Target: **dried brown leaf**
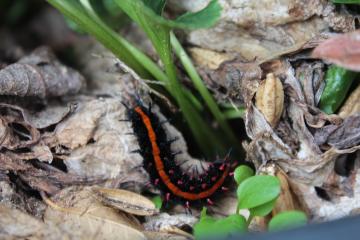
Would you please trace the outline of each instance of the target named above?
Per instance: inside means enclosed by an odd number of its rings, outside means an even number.
[[[340,35],[329,39],[323,42],[318,46],[315,49],[312,54],[315,58],[321,58],[336,64],[355,71],[360,71],[360,30],[358,30],[353,32]]]
[[[29,123],[34,127],[38,129],[43,129],[56,124],[58,123],[66,117],[76,109],[76,104],[74,103],[70,103],[65,105],[63,102],[52,101],[48,101],[45,107],[39,111],[35,111],[27,109],[23,109],[24,120]]]
[[[28,123],[23,120],[22,112],[21,108],[13,105],[1,104],[0,103],[0,107],[7,113],[0,117],[0,139],[1,147],[6,149],[13,150],[20,148],[24,148],[32,146],[40,140],[40,132],[35,128]]]
[[[285,211],[298,210],[302,210],[299,205],[298,200],[294,194],[288,182],[288,177],[283,171],[279,169],[276,174],[276,177],[279,179],[281,187],[281,192],[279,198],[278,198],[274,207],[272,211],[272,215],[274,216],[279,213]]]
[[[60,144],[72,150],[78,148],[87,144],[93,136],[102,115],[106,113],[104,109],[104,101],[89,100],[89,98],[87,102],[79,102],[77,106],[76,110],[72,116],[57,125],[54,134],[55,139],[53,144]]]

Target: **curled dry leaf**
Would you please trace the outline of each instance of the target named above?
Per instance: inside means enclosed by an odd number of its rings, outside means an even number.
[[[0,170],[5,171],[11,171],[25,183],[33,189],[40,191],[45,192],[51,195],[56,193],[63,187],[76,184],[84,184],[82,185],[98,183],[104,181],[103,179],[95,178],[87,178],[79,176],[74,174],[66,173],[61,171],[56,168],[44,163],[39,162],[35,162],[34,165],[28,162],[18,158],[16,154],[6,152],[0,154]]]
[[[355,115],[349,117],[345,119],[343,123],[339,125],[328,125],[317,131],[315,135],[315,142],[319,145],[323,144],[327,144],[338,149],[343,149],[350,148],[356,146],[360,144],[360,115]]]
[[[22,58],[16,63],[10,65],[0,70],[0,95],[8,95],[24,97],[35,97],[44,98],[61,96],[69,94],[76,94],[83,86],[86,80],[77,71],[65,66],[59,62],[49,48],[42,47],[35,50],[29,55]]]
[[[356,71],[360,71],[360,30],[358,30],[353,32],[340,35],[329,39],[323,42],[316,47],[312,54],[313,57],[320,58],[324,59],[343,67]]]
[[[339,111],[338,115],[343,118],[345,118],[352,115],[359,114],[360,112],[360,100],[359,102],[360,96],[360,84],[350,95]]]
[[[295,76],[299,81],[303,90],[302,91],[305,98],[305,102],[309,105],[313,106],[317,106],[320,100],[320,98],[325,87],[324,74],[325,72],[324,67],[324,63],[320,61],[315,61],[310,63],[304,62],[297,67],[295,71]]]
[[[10,150],[14,150],[20,148],[24,148],[31,147],[39,141],[40,137],[40,132],[34,127],[29,123],[24,120],[23,109],[17,106],[13,105],[0,103],[0,108],[4,112],[0,118],[0,138],[1,148],[5,148]]]
[[[23,109],[24,120],[29,123],[34,127],[38,129],[43,129],[56,124],[58,123],[66,117],[76,109],[76,103],[69,103],[65,105],[64,104],[63,102],[53,101],[49,100],[51,101],[47,101],[47,106],[39,111],[35,111],[27,109]]]
[[[101,201],[105,204],[115,208],[135,215],[144,216],[153,215],[159,212],[158,211],[155,206],[153,202],[147,198],[139,194],[132,192],[124,190],[118,189],[94,188],[94,192],[99,196]]]
[[[276,126],[281,117],[283,111],[284,103],[284,92],[282,84],[279,78],[275,77],[274,74],[270,73],[271,74],[267,74],[266,79],[260,85],[256,94],[256,105],[258,109],[262,112],[266,119],[272,127]]]

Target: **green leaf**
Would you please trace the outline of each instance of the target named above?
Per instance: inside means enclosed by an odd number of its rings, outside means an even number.
[[[231,109],[225,110],[223,113],[226,119],[233,119],[240,118],[244,118],[245,114],[245,109],[246,108],[242,107],[238,109],[231,108],[233,109]]]
[[[218,220],[215,222],[214,227],[215,235],[217,234],[223,236],[229,235],[230,234],[241,233],[245,233],[247,230],[247,225],[246,220],[242,215],[236,214],[232,214],[234,215],[229,215],[228,217]]]
[[[257,207],[269,202],[275,199],[279,196],[280,192],[280,183],[278,179],[273,176],[259,175],[258,176],[254,176],[247,179],[242,182],[239,186],[237,190],[237,195],[239,203],[239,209],[249,209]]]
[[[144,4],[155,12],[156,14],[161,16],[163,11],[166,4],[166,0],[142,0]]]
[[[249,209],[251,217],[252,216],[260,216],[262,217],[268,215],[272,210],[275,204],[277,199],[275,197],[275,199],[266,203],[261,205],[254,208]]]
[[[254,170],[246,165],[241,165],[236,168],[234,172],[234,178],[236,182],[238,185],[243,181],[248,178],[254,175]]]
[[[157,209],[161,209],[162,205],[163,202],[161,197],[160,196],[156,196],[151,199]]]
[[[342,104],[342,103],[346,97],[349,90],[352,84],[354,79],[358,76],[358,73],[354,72],[338,66],[333,65],[329,67],[326,73],[325,79],[326,85],[324,90],[321,96],[319,105],[321,110],[322,110],[328,114],[332,114],[336,112],[336,111]]]
[[[215,237],[227,236],[227,235],[239,233],[243,233],[247,231],[247,224],[245,218],[242,216],[237,214],[231,215],[225,218],[217,220],[213,218],[206,215],[206,208],[203,208],[201,214],[200,221],[194,225],[194,233],[195,239],[207,239],[210,237],[214,238]]]
[[[298,211],[287,211],[279,214],[272,218],[269,223],[268,227],[269,231],[274,231],[287,229],[296,227],[306,225],[307,221],[307,217],[304,212]]]
[[[351,4],[360,4],[360,0],[332,0],[332,2],[336,3]]]
[[[191,29],[208,28],[213,26],[217,22],[220,17],[222,9],[217,0],[213,0],[203,9],[197,12],[193,13],[186,13],[175,20],[164,19],[161,15],[165,1],[159,0],[117,0],[118,5],[133,19],[135,20],[137,14],[136,11],[141,12],[142,17],[145,18],[151,19],[151,22],[170,28]]]
[[[193,29],[202,28],[208,28],[213,26],[218,20],[220,18],[222,9],[217,0],[212,0],[207,6],[207,7],[198,12],[194,13],[186,13],[176,19],[176,26],[173,27],[179,26],[180,28],[189,28]],[[182,26],[188,26],[186,27],[181,27]]]
[[[199,222],[194,225],[194,235],[196,239],[199,239],[203,237],[206,237],[209,231],[209,229],[212,229],[214,224],[216,221],[216,219],[208,216],[207,215],[206,213],[207,209],[208,208],[204,207],[201,212],[200,218]]]

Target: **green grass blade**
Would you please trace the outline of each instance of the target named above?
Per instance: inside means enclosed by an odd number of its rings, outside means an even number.
[[[150,78],[150,74],[146,70],[132,55],[124,45],[124,39],[104,24],[91,18],[81,4],[76,0],[48,0],[48,2],[73,21],[80,26],[80,28],[92,35],[107,48],[112,51],[115,55],[130,67],[136,71],[140,76],[146,78]]]
[[[163,5],[163,1],[157,0],[150,0],[154,3],[149,3],[149,0],[124,0],[123,2],[117,1],[120,7],[133,19],[134,19],[136,13],[131,9],[141,9],[141,13],[144,18],[151,19],[152,23],[155,23],[170,28],[191,29],[208,28],[213,26],[217,22],[221,15],[221,11],[222,9],[217,0],[213,0],[203,9],[197,12],[191,13],[187,13],[181,16],[175,20],[166,19],[161,16],[162,9]]]
[[[225,110],[223,113],[225,117],[225,118],[229,119],[244,118],[245,112],[245,108],[242,108],[238,109],[233,109]]]
[[[173,32],[171,32],[171,43],[174,50],[176,54],[182,63],[191,79],[195,87],[198,91],[205,102],[218,123],[227,136],[227,138],[231,140],[233,144],[236,144],[236,138],[228,124],[225,119],[225,116],[221,112],[217,104],[208,90],[204,84],[196,69],[192,63],[191,59],[183,48]]]

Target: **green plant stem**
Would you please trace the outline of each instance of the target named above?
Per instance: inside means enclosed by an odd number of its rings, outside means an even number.
[[[225,117],[225,118],[230,119],[240,118],[244,118],[245,113],[245,109],[244,108],[241,108],[237,109],[229,109],[224,111],[223,113]]]
[[[185,68],[185,69],[192,80],[195,87],[198,91],[206,103],[211,112],[229,139],[235,144],[237,142],[236,138],[228,124],[225,117],[221,112],[217,104],[203,82],[192,62],[190,58],[185,51],[173,32],[170,32],[170,38],[171,44],[176,54]]]
[[[253,216],[250,214],[247,220],[247,225],[249,226],[254,216]]]
[[[155,78],[155,79],[160,81],[164,83],[164,87],[170,92],[170,90],[168,84],[168,76],[161,70],[159,66],[155,63],[145,54],[141,51],[125,40],[124,42],[124,46],[132,53],[134,57],[139,63],[143,65],[145,69],[149,71]],[[185,94],[199,111],[203,109],[201,104],[195,96],[188,90],[182,87],[183,90]]]
[[[240,209],[239,204],[238,202],[236,210],[236,214],[240,214]]]
[[[163,62],[167,62],[165,66],[166,71],[169,77],[169,81],[172,89],[173,95],[178,103],[188,123],[201,150],[209,156],[213,155],[212,150],[217,148],[221,149],[222,143],[213,135],[211,130],[208,130],[206,125],[203,122],[197,110],[190,104],[188,99],[182,91],[179,91],[181,88],[180,84],[177,79],[176,74],[175,67],[171,61],[163,60]],[[211,140],[210,142],[207,140]]]

